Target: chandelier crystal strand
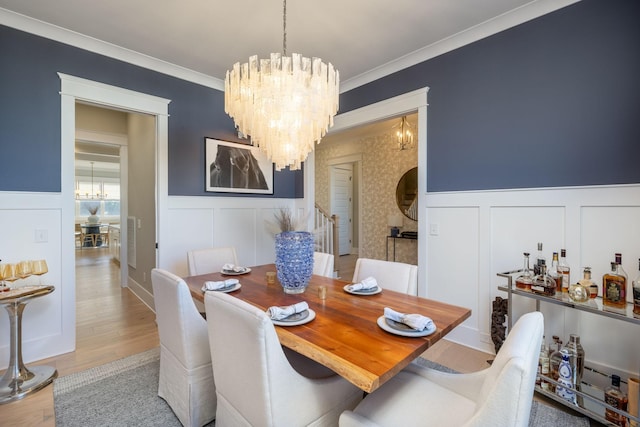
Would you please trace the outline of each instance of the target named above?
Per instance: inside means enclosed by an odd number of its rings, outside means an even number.
[[[225,85],[225,112],[233,118],[239,131],[250,136],[253,144],[258,146],[275,165],[277,171],[288,166],[292,170],[299,169],[302,163],[331,126],[339,105],[339,74],[330,63],[325,65],[320,58],[310,58],[294,53],[290,57],[286,55],[286,0],[284,4],[283,27],[284,36],[283,43],[284,56],[279,53],[272,53],[269,59],[258,59],[256,55],[250,57],[248,63],[236,63],[231,70],[226,72]]]

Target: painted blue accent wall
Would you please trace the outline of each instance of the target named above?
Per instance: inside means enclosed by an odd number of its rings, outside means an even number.
[[[427,186],[429,192],[640,183],[640,19],[640,3],[636,0],[584,0],[565,8],[383,78],[345,93],[341,97],[341,113],[423,87],[429,87],[428,101]]]
[[[0,160],[0,191],[28,191],[59,192],[61,184],[61,162],[60,123],[61,117],[59,72],[107,84],[169,99],[168,177],[169,195],[214,196],[218,194],[205,192],[204,139],[210,137],[240,143],[235,133],[233,122],[224,112],[223,92],[209,88],[3,26],[0,26]],[[240,197],[266,197],[303,198],[303,171],[281,171],[274,174],[274,195],[236,195]]]

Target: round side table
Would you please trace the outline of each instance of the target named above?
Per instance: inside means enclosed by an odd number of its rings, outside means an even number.
[[[0,293],[0,304],[4,305],[9,315],[10,323],[10,359],[8,367],[0,381],[0,404],[9,402],[23,398],[28,394],[39,390],[51,383],[58,376],[55,368],[48,366],[36,366],[28,369],[23,363],[22,354],[22,314],[26,305],[31,299],[49,294],[55,290],[54,286],[28,286],[11,289],[10,291]]]

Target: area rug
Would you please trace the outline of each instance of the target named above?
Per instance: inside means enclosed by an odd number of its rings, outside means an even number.
[[[54,382],[54,402],[57,427],[119,427],[126,426],[145,427],[149,426],[180,427],[180,423],[164,400],[157,396],[157,387],[159,375],[159,347],[151,350],[81,372],[58,378]],[[589,427],[589,422],[587,418],[573,416],[543,403],[534,400],[531,413],[530,427],[573,427],[580,426]],[[418,363],[424,366],[449,372],[455,372],[448,368],[425,359],[418,359]],[[207,426],[214,426],[213,422]]]

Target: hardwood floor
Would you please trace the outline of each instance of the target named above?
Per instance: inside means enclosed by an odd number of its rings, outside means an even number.
[[[76,268],[76,332],[77,336],[76,351],[33,363],[27,363],[27,366],[46,365],[55,366],[61,376],[88,369],[159,346],[159,341],[154,313],[127,289],[119,288],[119,268],[109,260],[106,248],[77,251]],[[55,420],[52,385],[17,402],[0,405],[0,426],[38,426],[55,427]],[[472,372],[486,368],[493,355],[462,346],[442,339],[423,354],[426,358],[461,372]],[[347,280],[352,278],[356,255],[341,257],[341,276]]]

